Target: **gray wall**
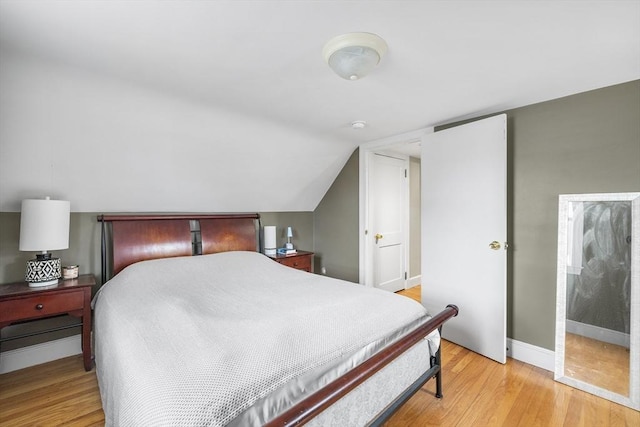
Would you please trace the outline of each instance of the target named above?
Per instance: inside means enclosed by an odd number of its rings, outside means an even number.
[[[359,281],[359,241],[358,237],[359,219],[359,150],[355,150],[323,198],[314,212],[314,235],[316,259],[315,272],[320,273],[324,267],[328,276],[355,282]]]
[[[558,194],[640,191],[640,81],[635,81],[508,111],[510,166],[513,178],[511,200],[512,280],[510,284],[510,310],[508,335],[514,339],[549,349],[554,349]]]
[[[508,282],[508,337],[548,349],[554,350],[558,195],[569,193],[615,192],[640,191],[640,80],[507,111],[508,121],[508,220],[508,233],[512,251],[509,261]],[[336,269],[344,276],[357,278],[358,268],[358,163],[352,156],[316,211],[314,217],[316,248],[331,249],[325,261],[329,276]],[[340,230],[331,236],[322,234]]]
[[[314,245],[313,212],[265,212],[260,213],[262,226],[269,225],[276,225],[276,242],[278,247],[282,247],[287,240],[286,235],[286,227],[291,226],[293,233],[291,241],[295,248],[300,250],[313,251]]]

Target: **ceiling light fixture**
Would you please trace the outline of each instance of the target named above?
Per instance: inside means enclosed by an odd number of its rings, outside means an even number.
[[[352,128],[355,129],[361,129],[365,128],[367,124],[366,121],[355,121],[351,123]]]
[[[357,33],[349,33],[337,36],[328,41],[324,47],[323,52],[324,59],[333,70],[341,77],[348,80],[357,80],[367,75],[380,61],[387,50],[387,44],[382,38],[375,34],[363,32]]]

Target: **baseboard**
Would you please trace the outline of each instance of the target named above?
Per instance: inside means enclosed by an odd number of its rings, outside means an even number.
[[[81,334],[30,346],[0,353],[0,374],[2,374],[51,361],[70,356],[76,355],[82,353],[81,344]]]
[[[570,320],[566,320],[566,332],[575,334],[593,339],[628,348],[630,348],[630,335],[620,332],[596,326]]]
[[[416,286],[421,284],[421,275],[417,275],[409,278],[406,283],[406,289],[408,289]]]
[[[547,349],[535,346],[530,344],[507,338],[507,356],[512,358],[547,370],[553,372],[555,365],[555,352]]]

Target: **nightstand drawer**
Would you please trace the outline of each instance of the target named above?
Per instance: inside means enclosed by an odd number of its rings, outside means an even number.
[[[277,259],[277,262],[290,267],[306,271],[311,271],[311,256],[294,256],[287,258],[281,258]]]
[[[313,271],[313,258],[314,254],[313,252],[298,250],[297,253],[289,255],[279,255],[270,256],[273,260],[283,265],[293,268],[301,270],[312,273]]]
[[[0,323],[10,321],[15,322],[15,321],[48,316],[82,309],[84,305],[84,291],[80,290],[73,292],[60,292],[53,294],[35,295],[30,297],[18,298],[11,300],[0,301]]]

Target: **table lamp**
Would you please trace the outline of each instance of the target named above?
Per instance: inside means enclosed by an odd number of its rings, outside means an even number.
[[[293,237],[292,228],[293,227],[287,227],[287,243],[285,244],[285,248],[288,249],[292,249],[294,248],[292,243],[291,242],[291,238]]]
[[[27,261],[25,279],[31,287],[38,287],[56,284],[61,276],[61,262],[59,258],[54,258],[46,251],[67,249],[69,245],[70,201],[54,200],[47,197],[43,199],[27,199],[22,201],[20,231],[19,250],[38,252],[35,259]]]

